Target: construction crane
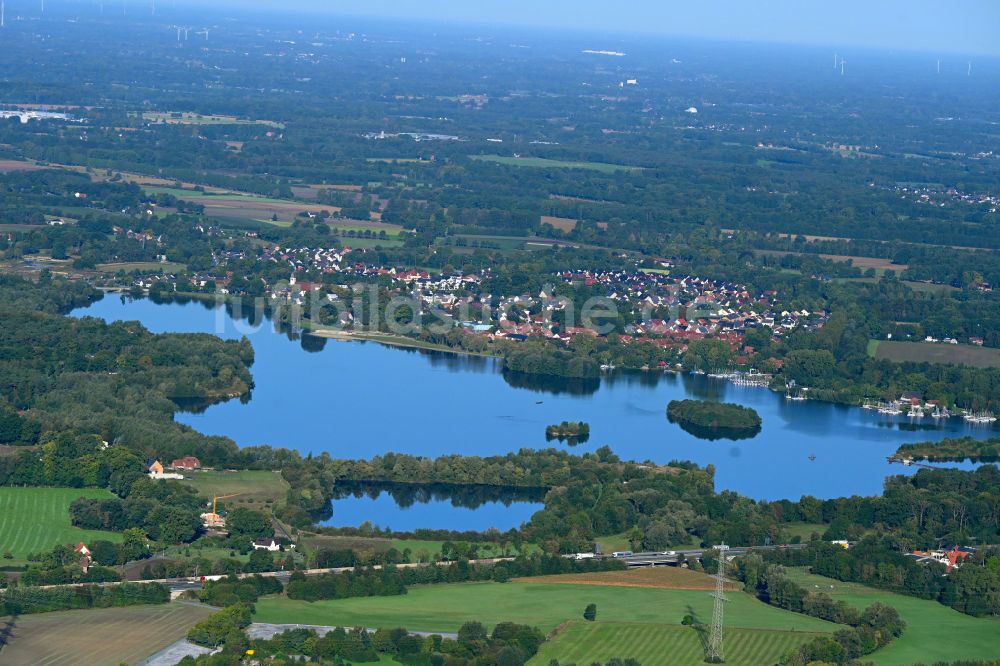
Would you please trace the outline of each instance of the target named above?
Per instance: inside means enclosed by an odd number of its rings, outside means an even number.
[[[209,513],[200,514],[204,525],[207,528],[220,528],[225,527],[225,519],[217,514],[217,501],[220,499],[227,499],[241,495],[243,493],[234,493],[221,496],[213,496],[212,503],[212,511]]]

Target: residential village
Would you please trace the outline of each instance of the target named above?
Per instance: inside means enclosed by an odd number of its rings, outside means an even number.
[[[266,264],[262,274],[288,276],[265,285],[263,294],[273,306],[327,304],[337,313],[335,321],[323,320],[323,325],[350,329],[354,324],[352,285],[377,284],[388,292],[420,304],[420,315],[444,318],[469,333],[483,336],[492,341],[503,339],[519,341],[535,335],[568,343],[575,335],[597,336],[600,332],[584,325],[582,304],[571,297],[580,293],[599,296],[606,313],[608,307],[616,311],[615,330],[621,343],[644,342],[663,347],[682,347],[690,341],[711,338],[725,340],[737,351],[747,330],[767,327],[777,338],[799,327],[819,328],[827,321],[828,313],[785,309],[776,290],[752,292],[744,285],[674,273],[669,259],[657,259],[658,268],[614,271],[566,270],[552,274],[548,285],[535,293],[499,294],[491,291],[494,276],[491,270],[465,274],[459,271],[433,274],[427,270],[377,264],[368,258],[375,254],[365,249],[262,246],[255,259]],[[231,269],[248,258],[241,252],[215,252],[216,269],[187,276],[163,274],[135,278],[131,286],[145,290],[214,293],[224,296],[253,296],[238,285],[244,284]],[[266,268],[267,263],[287,268],[287,273]]]

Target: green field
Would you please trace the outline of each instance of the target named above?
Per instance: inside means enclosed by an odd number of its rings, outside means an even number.
[[[980,368],[1000,368],[1000,349],[981,347],[975,345],[934,343],[883,340],[869,342],[868,353],[875,358],[899,362],[937,363],[963,365]]]
[[[413,587],[405,596],[354,598],[310,603],[279,597],[260,599],[256,621],[265,622],[374,627],[403,627],[415,631],[455,632],[466,621],[477,620],[491,626],[502,621],[515,621],[533,625],[548,633],[565,621],[579,619],[587,603],[596,603],[600,620],[657,625],[678,625],[689,612],[706,622],[712,615],[712,597],[705,591],[649,589],[560,584],[529,583],[477,583],[447,584]],[[745,593],[730,593],[726,611],[727,625],[752,629],[831,632],[838,627],[830,623],[767,606]]]
[[[692,627],[581,621],[570,624],[542,646],[539,654],[529,662],[529,666],[544,666],[554,659],[564,664],[583,664],[599,661],[603,662],[615,657],[636,659],[644,666],[699,666],[704,663],[704,628],[696,629]],[[739,629],[727,629],[724,633],[725,663],[731,666],[757,666],[775,664],[791,650],[819,635],[814,633]]]
[[[289,203],[289,200],[279,199],[244,192],[230,191],[223,193],[215,193],[192,189],[185,189],[173,187],[145,186],[143,190],[150,194],[168,194],[182,200],[196,200],[200,203],[207,203],[213,201],[232,201],[243,200],[258,203],[275,203],[280,204]]]
[[[213,496],[238,495],[229,499],[219,501],[231,508],[242,506],[259,509],[285,500],[289,487],[279,472],[255,470],[246,470],[236,472],[214,471],[198,471],[187,474],[192,478],[181,482],[192,487],[202,496],[210,499]]]
[[[46,551],[57,545],[91,541],[97,539],[120,540],[120,534],[91,530],[81,530],[70,525],[69,506],[74,500],[82,497],[95,498],[112,498],[112,494],[106,490],[62,488],[22,488],[0,487],[0,553],[11,552],[15,560],[0,560],[0,563],[16,563],[25,559],[28,554]]]
[[[639,170],[639,167],[596,162],[580,162],[528,157],[513,157],[494,155],[469,156],[474,160],[498,163],[508,166],[539,168],[582,169],[610,173]]]
[[[91,666],[116,666],[123,663],[134,664],[166,647],[186,635],[189,628],[209,615],[214,609],[204,606],[176,602],[171,604],[122,608],[94,609],[47,613],[10,618],[0,618],[0,631],[9,623],[13,624],[7,645],[0,650],[0,662],[7,666],[60,666],[66,664],[77,664]]]
[[[793,522],[782,525],[782,531],[788,541],[798,535],[804,543],[810,541],[813,534],[817,534],[821,536],[826,532],[829,526],[821,523],[817,524],[802,522]]]
[[[844,583],[823,577],[812,575],[801,569],[790,569],[789,578],[809,589],[819,590],[862,609],[877,600],[895,607],[907,624],[903,635],[885,648],[865,658],[880,666],[907,666],[919,662],[930,664],[940,661],[951,662],[959,660],[996,659],[1000,653],[1000,618],[974,618],[955,611],[934,601],[899,595],[851,583]]]

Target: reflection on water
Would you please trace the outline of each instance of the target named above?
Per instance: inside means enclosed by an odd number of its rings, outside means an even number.
[[[527,448],[555,447],[570,450],[565,444],[545,442],[545,426],[566,421],[586,421],[591,427],[589,441],[572,449],[576,453],[590,452],[606,444],[624,459],[662,463],[680,459],[715,467],[717,489],[731,489],[755,498],[830,497],[880,493],[887,474],[913,474],[915,469],[888,465],[886,459],[901,443],[968,435],[983,438],[999,431],[994,427],[970,427],[960,419],[912,422],[906,416],[890,417],[856,408],[810,401],[792,402],[769,390],[736,386],[704,376],[622,372],[584,383],[503,372],[495,359],[387,347],[374,343],[324,341],[272,326],[252,313],[237,322],[226,311],[201,302],[163,304],[108,298],[75,314],[137,320],[156,332],[210,332],[230,339],[248,335],[255,349],[254,390],[250,402],[230,401],[208,407],[202,414],[178,413],[177,419],[205,433],[233,437],[241,446],[267,444],[345,458],[366,458],[389,451],[432,457],[449,454],[492,456]],[[752,440],[736,442],[700,440],[667,421],[664,410],[671,400],[691,397],[732,402],[754,408],[764,420],[760,434]],[[349,497],[343,502],[394,502],[385,492],[377,500]]]
[[[443,484],[422,485],[342,481],[337,484],[328,516],[323,524],[338,527],[358,526],[365,522],[399,531],[411,531],[422,528],[441,529],[456,531],[481,531],[492,528],[504,531],[518,527],[543,507],[544,489],[511,489],[488,486],[449,485]]]
[[[602,381],[598,378],[569,378],[544,375],[536,375],[513,371],[505,370],[502,373],[503,378],[511,387],[525,389],[535,392],[556,395],[584,396],[596,393],[600,387]]]

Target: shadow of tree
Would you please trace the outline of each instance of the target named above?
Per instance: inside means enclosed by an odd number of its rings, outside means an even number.
[[[691,617],[693,621],[692,626],[697,635],[703,651],[707,651],[708,646],[709,630],[698,615],[696,610],[689,604],[686,608],[686,614]]]
[[[17,615],[13,615],[5,620],[3,624],[0,627],[0,649],[7,645],[12,637],[17,623]]]

